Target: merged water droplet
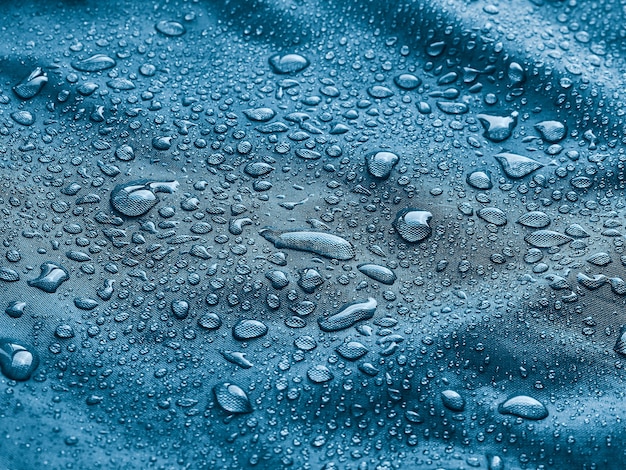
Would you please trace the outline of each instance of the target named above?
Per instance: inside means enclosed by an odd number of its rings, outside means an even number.
[[[28,285],[34,287],[38,288],[47,293],[55,293],[63,282],[69,279],[69,271],[61,265],[50,261],[44,263],[40,266],[41,272],[38,278],[28,281]]]
[[[495,116],[484,114],[478,114],[477,117],[485,129],[485,137],[494,142],[501,142],[507,139],[511,136],[513,130],[517,124],[518,112],[514,112],[507,116],[502,117],[500,116]]]
[[[48,81],[47,74],[38,66],[30,75],[17,85],[13,87],[13,90],[18,97],[24,100],[30,100],[38,94]]]
[[[123,184],[117,185],[111,193],[110,201],[113,208],[122,214],[131,217],[136,217],[144,215],[150,211],[159,201],[155,194],[159,192],[171,193],[175,191],[179,185],[178,181],[159,182],[144,180],[137,180]]]
[[[5,376],[11,380],[22,381],[28,380],[39,365],[39,359],[37,354],[33,348],[23,344],[17,340],[2,338],[0,341],[0,368]]]
[[[11,301],[5,310],[6,314],[13,318],[20,318],[24,314],[24,310],[26,306],[26,303],[22,301]]]
[[[357,323],[369,319],[373,317],[377,307],[377,301],[370,297],[366,301],[362,301],[346,304],[336,313],[326,318],[319,318],[318,322],[321,330],[327,332],[339,331],[353,326]]]

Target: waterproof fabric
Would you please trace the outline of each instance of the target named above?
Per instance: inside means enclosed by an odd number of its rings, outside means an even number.
[[[615,1],[388,1],[133,1],[5,2],[0,11],[0,237],[0,369],[0,469],[144,469],[149,468],[502,469],[623,468],[625,460],[624,398],[626,259],[624,251],[624,6]]]

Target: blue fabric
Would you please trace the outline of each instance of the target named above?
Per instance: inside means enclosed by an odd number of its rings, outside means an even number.
[[[0,423],[0,469],[282,469],[619,469],[625,466],[624,358],[626,354],[624,222],[624,20],[619,2],[533,1],[344,1],[301,0],[126,2],[102,1],[5,2],[0,13],[0,239]]]

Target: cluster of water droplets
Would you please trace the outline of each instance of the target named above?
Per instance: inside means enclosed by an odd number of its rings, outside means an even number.
[[[531,108],[533,87],[549,87],[523,61],[504,56],[501,43],[484,42],[492,64],[463,62],[469,41],[454,53],[444,41],[429,37],[421,51],[374,33],[366,41],[342,37],[323,55],[299,46],[269,51],[211,25],[201,28],[196,14],[160,16],[150,32],[138,31],[126,39],[83,41],[72,35],[66,54],[53,65],[37,65],[2,95],[2,132],[13,151],[1,158],[4,261],[0,265],[8,330],[0,341],[0,368],[11,387],[28,380],[81,399],[93,411],[88,419],[125,428],[143,414],[147,431],[177,422],[214,438],[202,460],[214,469],[227,459],[236,465],[303,465],[311,452],[327,470],[351,458],[351,468],[403,468],[368,455],[373,450],[437,469],[437,454],[458,452],[463,466],[502,469],[506,459],[525,465],[533,430],[561,432],[557,418],[572,405],[549,391],[568,382],[558,359],[536,357],[560,341],[606,342],[614,365],[608,374],[619,374],[626,354],[626,328],[618,315],[600,319],[584,302],[597,291],[620,307],[626,294],[623,247],[623,150],[570,118],[570,107]],[[507,350],[501,339],[519,335],[534,353]],[[207,36],[216,41],[194,60],[185,53]],[[227,34],[233,57],[217,52]],[[566,338],[557,335],[561,324],[577,326]],[[499,10],[491,4],[482,13],[496,16]],[[75,449],[78,442],[71,434],[64,442]]]

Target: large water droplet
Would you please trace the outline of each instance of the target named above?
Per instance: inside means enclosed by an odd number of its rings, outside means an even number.
[[[509,399],[499,406],[499,412],[503,414],[508,414],[531,420],[541,420],[548,416],[548,411],[542,403],[532,397],[520,395]]]
[[[70,277],[69,276],[68,270],[59,264],[50,261],[44,263],[40,266],[41,272],[38,278],[28,281],[28,285],[34,287],[38,288],[48,293],[55,293],[59,286]]]
[[[239,386],[226,382],[214,386],[213,391],[216,399],[220,407],[227,412],[238,414],[249,413],[253,411],[253,410],[247,395]]]
[[[11,380],[22,381],[28,380],[38,366],[39,362],[38,356],[32,347],[21,344],[19,341],[4,338],[0,340],[0,368],[5,376]]]

